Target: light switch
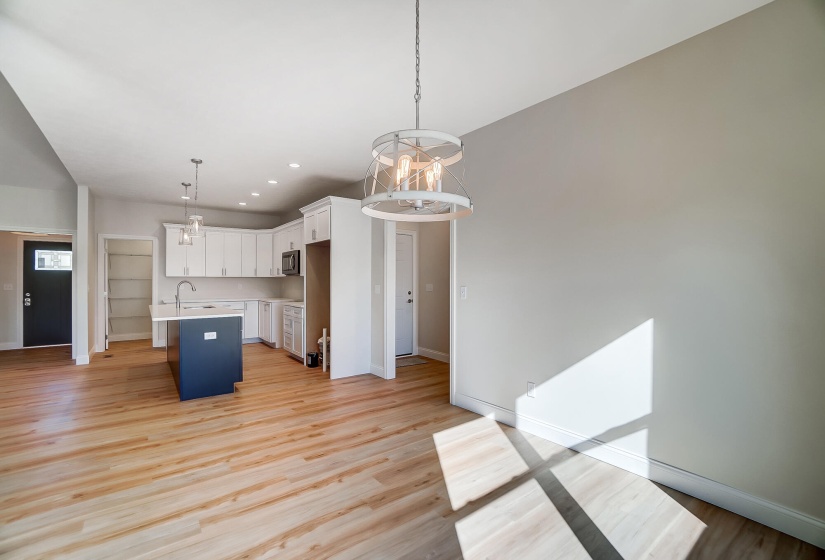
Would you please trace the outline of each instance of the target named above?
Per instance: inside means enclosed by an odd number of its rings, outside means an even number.
[[[428,292],[433,292],[433,284],[425,284],[425,291]]]
[[[5,291],[9,291],[13,290],[13,284],[5,283],[7,284],[4,284],[3,288]]]
[[[214,340],[217,338],[216,333],[217,332],[205,332],[204,335],[204,340]]]
[[[374,292],[376,295],[380,295],[381,293],[381,285],[377,284],[374,288]]]
[[[461,286],[460,289],[460,299],[465,300],[467,299],[468,295],[468,288],[465,286]]]

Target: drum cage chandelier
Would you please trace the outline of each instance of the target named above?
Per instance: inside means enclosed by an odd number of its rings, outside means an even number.
[[[416,222],[447,221],[470,215],[473,211],[473,204],[465,187],[464,146],[461,139],[440,131],[421,129],[419,122],[419,103],[421,98],[419,36],[419,0],[416,0],[416,89],[414,97],[416,108],[416,128],[396,131],[381,136],[374,141],[372,147],[373,159],[364,178],[364,198],[361,204],[363,213],[373,217],[387,220]]]

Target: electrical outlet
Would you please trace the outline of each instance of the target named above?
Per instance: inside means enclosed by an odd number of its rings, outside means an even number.
[[[13,290],[13,284],[12,284],[7,283],[3,285],[3,289],[6,291],[9,291]]]
[[[433,292],[433,284],[425,284],[425,291],[428,292]]]
[[[214,340],[217,338],[216,333],[217,332],[205,332],[204,335],[204,340]]]
[[[243,285],[242,283],[238,283],[237,287],[239,290],[243,289]]]
[[[465,286],[461,286],[460,289],[460,299],[465,300],[467,299],[468,295],[468,288]]]
[[[535,383],[533,382],[528,382],[527,385],[527,396],[533,398],[535,398]]]
[[[374,292],[376,295],[380,295],[381,293],[381,286],[380,284],[376,284],[374,288]]]

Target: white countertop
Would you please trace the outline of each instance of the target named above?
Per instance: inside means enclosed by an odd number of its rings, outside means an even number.
[[[164,304],[160,305],[149,305],[152,322],[160,322],[174,320],[203,319],[209,318],[236,317],[244,317],[244,310],[234,310],[223,307],[187,309],[184,304],[179,311],[174,304]]]
[[[189,303],[202,303],[225,302],[239,302],[252,301],[275,302],[281,302],[294,301],[290,298],[270,297],[247,297],[243,298],[233,297],[209,297],[207,298],[181,298],[181,302],[184,304]],[[163,298],[162,301],[166,304],[174,304],[175,302],[174,298]]]
[[[305,302],[301,301],[299,302],[293,301],[291,301],[286,303],[286,305],[294,307],[298,307],[303,308],[305,307]]]

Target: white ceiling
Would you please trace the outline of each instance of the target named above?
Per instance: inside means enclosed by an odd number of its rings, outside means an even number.
[[[385,132],[414,126],[414,0],[138,0],[0,0],[0,68],[77,183],[87,185],[98,195],[180,204],[181,181],[193,182],[192,156],[202,158],[200,198],[205,207],[239,209],[238,202],[246,200],[248,212],[285,212],[362,178],[369,164],[371,140]],[[421,126],[462,135],[621,67],[768,3],[758,0],[423,0],[421,10]],[[286,165],[295,160],[303,165],[295,171]]]

